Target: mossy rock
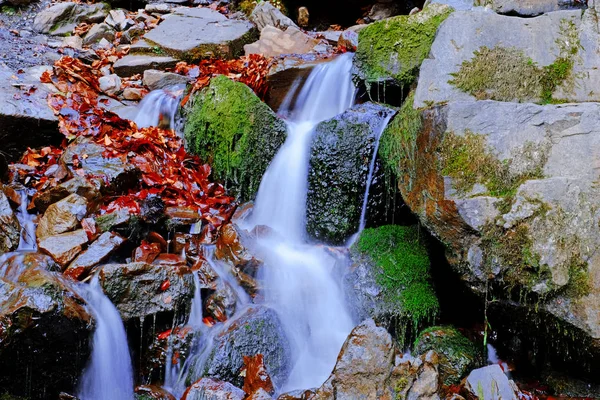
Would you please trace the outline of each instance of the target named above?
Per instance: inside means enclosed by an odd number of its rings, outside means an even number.
[[[409,85],[415,80],[422,62],[428,55],[439,25],[450,15],[453,9],[447,5],[439,4],[431,4],[419,13],[409,16],[403,15],[387,19],[372,24],[360,31],[357,51],[354,59],[354,63],[358,70],[358,77],[368,83],[374,83],[388,81],[398,85]]]
[[[252,199],[257,191],[263,175],[269,164],[286,137],[286,124],[244,84],[233,81],[224,76],[217,76],[211,80],[209,86],[191,97],[183,112],[185,120],[184,134],[188,151],[199,156],[204,161],[211,165],[214,178],[223,182],[229,191],[244,201]]]
[[[458,384],[463,376],[464,376],[481,361],[481,355],[473,343],[463,335],[456,329],[450,326],[435,326],[426,329],[420,333],[414,344],[414,351],[418,354],[424,354],[431,350],[435,351],[440,356],[440,367],[439,372],[444,385],[449,385]]]
[[[383,227],[365,229],[361,234],[358,240],[352,247],[352,252],[370,257],[375,269],[375,279],[382,289],[384,299],[395,311],[396,315],[400,320],[413,323],[407,328],[416,330],[435,320],[439,311],[439,303],[430,281],[430,261],[426,247],[418,226],[406,226],[388,225]]]

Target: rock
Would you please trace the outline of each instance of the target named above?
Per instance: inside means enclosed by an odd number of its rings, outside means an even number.
[[[18,249],[21,233],[21,227],[11,207],[7,197],[3,191],[0,191],[0,255],[3,253],[12,251]]]
[[[207,58],[234,58],[241,55],[244,44],[248,43],[255,39],[256,31],[253,25],[247,21],[228,19],[218,12],[205,8],[189,8],[181,7],[175,9],[173,13],[166,16],[160,25],[144,35],[144,39],[162,49],[166,54],[188,62],[195,62]]]
[[[396,356],[395,365],[392,371],[391,380],[395,382],[394,389],[397,398],[403,398],[409,400],[439,400],[440,379],[438,373],[438,357],[435,352],[430,351],[420,357],[413,357],[408,354],[404,354],[400,356]]]
[[[140,262],[125,264],[108,264],[101,267],[99,275],[100,283],[109,299],[116,305],[124,321],[148,317],[160,313],[167,312],[173,314],[182,309],[189,309],[194,291],[194,284],[191,272],[185,267],[155,265]]]
[[[86,363],[89,353],[88,339],[91,337],[92,321],[85,308],[83,301],[58,274],[48,271],[55,264],[50,257],[37,253],[4,255],[0,260],[0,387],[12,395],[38,399],[47,398],[56,398],[61,391],[72,391]],[[23,385],[23,376],[28,376],[32,379],[27,386]]]
[[[357,51],[359,34],[353,30],[348,29],[343,31],[340,36],[337,43],[338,46],[344,48],[348,51],[355,52]]]
[[[298,10],[298,25],[304,28],[306,28],[309,24],[309,19],[310,17],[308,9],[305,7],[300,7]]]
[[[210,377],[227,381],[239,386],[243,385],[243,377],[238,375],[243,365],[243,356],[249,356],[259,354],[264,355],[264,362],[268,373],[277,387],[283,384],[290,372],[291,354],[290,345],[276,313],[270,308],[256,305],[250,307],[223,331],[215,337],[213,348],[203,366],[197,365],[187,379],[194,381],[198,375]]]
[[[43,252],[49,255],[62,267],[66,266],[69,263],[82,251],[82,246],[88,243],[88,238],[86,232],[82,229],[71,232],[49,236],[39,241],[38,247]]]
[[[294,26],[290,26],[284,31],[271,26],[267,26],[262,29],[259,41],[244,46],[245,55],[254,54],[261,54],[266,57],[273,57],[285,54],[302,54],[310,52],[313,48],[319,44],[319,41],[309,36]]]
[[[83,48],[83,39],[79,36],[68,36],[63,38],[62,46],[67,47],[69,47],[78,50],[82,50]]]
[[[102,193],[120,193],[125,192],[134,185],[138,184],[140,171],[127,162],[117,158],[106,158],[102,155],[106,149],[103,145],[97,143],[86,137],[80,136],[73,141],[65,150],[60,160],[65,165],[72,171],[79,169],[83,170],[86,176],[99,180],[103,186]],[[74,167],[74,160],[77,160],[79,167]],[[88,156],[85,158],[79,157],[84,154]]]
[[[246,399],[248,400],[270,400],[273,398],[268,392],[261,388],[255,392]]]
[[[21,74],[5,66],[0,65],[0,138],[3,154],[9,162],[17,162],[28,147],[35,148],[48,145],[54,145],[58,146],[64,137],[58,130],[58,122],[57,118],[47,104],[47,96],[53,90],[44,84],[40,83],[39,78],[33,69],[26,70]],[[33,87],[37,88],[29,96],[23,93]]]
[[[440,359],[439,374],[444,385],[449,386],[455,384],[459,384],[461,379],[474,367],[480,358],[477,350],[473,343],[466,338],[457,329],[450,327],[445,327],[436,326],[427,329],[420,333],[415,342],[414,351],[417,354],[425,354],[429,351],[433,350],[437,353]]]
[[[411,16],[398,16],[371,24],[359,32],[358,47],[353,61],[356,68],[358,77],[368,83],[388,82],[398,85],[410,85],[416,77],[421,63],[428,55],[439,25],[451,14],[452,10],[448,5],[432,4],[419,13]]]
[[[116,95],[121,89],[121,80],[118,75],[114,74],[109,75],[100,77],[98,81],[99,81],[100,89],[108,95]]]
[[[115,38],[115,31],[112,27],[105,23],[95,24],[87,33],[83,40],[83,44],[86,46],[89,46],[100,41],[101,39],[105,39],[111,43]]]
[[[477,369],[471,372],[467,378],[465,387],[471,395],[481,398],[492,400],[517,400],[519,397],[514,383],[510,381],[502,370],[499,365],[491,365],[486,367]]]
[[[113,66],[114,72],[121,77],[128,77],[136,74],[140,74],[149,69],[163,69],[175,67],[177,63],[177,59],[167,56],[144,55],[133,54],[127,55],[116,61]]]
[[[342,32],[333,30],[327,30],[329,31],[324,31],[316,32],[317,37],[321,37],[322,36],[329,44],[333,45],[337,45],[337,44]]]
[[[95,241],[89,246],[87,250],[79,255],[67,268],[64,272],[64,274],[76,280],[82,277],[90,271],[95,266],[106,260],[108,257],[124,243],[126,239],[115,233],[109,232],[105,232]]]
[[[284,30],[291,26],[296,28],[296,24],[268,1],[264,1],[257,4],[250,16],[250,19],[257,27],[261,31],[267,26],[271,26],[279,29]]]
[[[177,85],[186,84],[190,80],[185,76],[174,73],[169,72],[165,72],[157,70],[150,69],[143,72],[143,83],[151,90],[156,90],[165,88],[165,87]]]
[[[245,393],[240,389],[230,383],[208,378],[202,378],[196,382],[186,390],[181,400],[243,400],[245,397]]]
[[[120,40],[120,44],[131,44],[135,41],[145,33],[145,28],[144,30],[145,25],[142,23],[137,23],[125,31],[123,33]],[[130,51],[131,55],[133,53]]]
[[[371,8],[367,16],[368,20],[373,21],[378,21],[392,17],[399,14],[401,11],[400,7],[395,1],[377,1]]]
[[[71,231],[76,228],[87,213],[87,205],[88,203],[86,199],[76,194],[72,194],[67,197],[49,206],[44,214],[40,219],[36,231],[38,243],[47,237]]]
[[[540,323],[545,326],[561,326],[563,330],[573,332],[573,340],[548,332],[548,352],[558,355],[565,354],[554,346],[568,346],[570,354],[577,353],[577,367],[591,372],[597,367],[600,350],[600,326],[596,317],[600,311],[600,259],[593,249],[600,245],[599,212],[594,205],[600,200],[595,183],[597,176],[594,167],[600,147],[597,116],[600,104],[590,103],[540,106],[536,104],[487,101],[454,101],[419,112],[414,112],[411,99],[398,116],[400,122],[390,124],[381,142],[395,143],[403,154],[393,151],[386,156],[397,175],[401,194],[409,207],[431,231],[447,246],[452,266],[476,293],[484,293],[488,285],[508,285],[524,295],[538,299],[534,306],[524,301],[515,301],[507,291],[497,298],[495,311],[509,310],[510,329],[528,325],[530,321],[541,321],[531,327],[538,335]]]
[[[77,25],[82,22],[91,23],[95,23],[103,21],[106,17],[110,8],[107,3],[90,4],[65,2],[55,4],[37,14],[33,24],[33,29],[39,33],[63,36],[70,34]]]
[[[327,121],[322,122],[316,127],[310,154],[306,222],[307,232],[316,239],[330,243],[341,244],[358,230],[369,171],[377,144],[378,137],[395,111],[391,109],[371,103],[366,103],[351,108],[343,113]],[[323,181],[330,183],[323,187]]]
[[[554,101],[567,102],[571,101],[584,102],[600,100],[599,71],[595,67],[600,61],[600,42],[599,29],[595,21],[595,10],[591,8],[585,11],[557,11],[529,19],[509,17],[479,10],[455,12],[441,27],[431,48],[430,56],[422,64],[415,99],[415,107],[421,107],[427,104],[458,100],[489,99],[502,101],[535,102],[549,103]],[[507,62],[512,65],[508,74],[505,67]],[[478,75],[477,81],[473,81],[473,74]],[[558,76],[555,71],[562,71]]]
[[[82,177],[76,175],[75,177],[56,186],[41,192],[38,192],[33,196],[32,201],[39,212],[44,213],[50,205],[65,198],[71,194],[76,194],[85,198],[89,202],[96,202],[100,197],[99,184],[91,182]]]
[[[125,88],[122,95],[125,100],[135,101],[139,101],[143,98],[144,94],[148,92],[144,90],[146,89],[138,88],[126,87],[128,88]]]
[[[177,400],[174,396],[165,389],[154,385],[140,385],[135,388],[136,400]]]
[[[268,89],[267,104],[274,110],[278,110],[285,99],[291,87],[297,79],[306,79],[315,66],[322,62],[316,53],[311,53],[302,55],[292,55],[274,59],[271,67],[267,76]]]
[[[173,4],[165,3],[150,3],[145,5],[145,11],[150,14],[156,14],[154,13],[163,14],[167,14],[171,12],[175,7]]]
[[[134,25],[134,21],[128,19],[124,9],[117,9],[115,10],[111,10],[105,20],[104,23],[108,25],[117,31],[125,31],[129,28]]]
[[[257,191],[264,172],[286,137],[286,124],[245,85],[222,76],[218,76],[212,79],[209,86],[190,98],[183,112],[186,121],[184,131],[186,146],[191,153],[199,155],[201,159],[212,160],[212,174],[215,179],[225,182],[227,189],[243,201],[252,198]]]
[[[493,0],[490,5],[493,10],[500,14],[505,14],[513,16],[516,15],[524,17],[532,17],[551,12],[563,9],[576,8],[583,8],[583,4],[580,4],[574,1],[554,0]]]

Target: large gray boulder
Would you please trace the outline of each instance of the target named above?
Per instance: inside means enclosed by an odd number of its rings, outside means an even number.
[[[244,45],[256,39],[257,32],[253,24],[247,21],[230,19],[216,11],[205,8],[193,8],[179,7],[173,13],[165,16],[163,22],[144,36],[144,40],[158,47],[166,54],[185,61],[194,62],[206,58],[234,58],[242,54]]]
[[[320,240],[338,244],[342,243],[354,233],[358,231],[362,208],[369,172],[379,137],[389,119],[396,112],[392,109],[372,103],[366,103],[354,107],[337,116],[318,125],[315,132],[311,150],[308,184],[307,213],[307,230],[310,235]]]
[[[277,315],[272,309],[262,306],[251,306],[214,338],[212,349],[204,363],[195,366],[188,377],[188,381],[193,381],[202,375],[229,382],[241,387],[244,379],[239,374],[243,366],[243,356],[250,356],[258,354],[263,354],[266,368],[275,385],[280,387],[286,380],[291,368],[291,348],[280,321]]]
[[[526,17],[536,16],[554,11],[572,8],[583,8],[585,4],[569,0],[492,0],[490,3],[491,8],[499,14],[516,15]]]
[[[558,11],[527,19],[505,16],[479,9],[455,12],[440,26],[428,58],[422,62],[415,99],[416,107],[453,100],[486,99],[528,102],[600,101],[600,72],[597,68],[600,62],[600,31],[596,19],[597,11],[591,6],[588,10]]]
[[[64,2],[62,3],[57,3],[37,14],[34,21],[33,28],[36,32],[61,36],[69,35],[80,22],[95,23],[102,22],[107,16],[111,7],[106,3],[87,4],[83,3]]]

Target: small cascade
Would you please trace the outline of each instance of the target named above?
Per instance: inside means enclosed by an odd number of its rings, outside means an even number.
[[[19,244],[17,251],[37,251],[36,237],[35,233],[36,225],[34,221],[35,216],[29,213],[27,210],[29,204],[28,189],[19,189],[18,193],[21,199],[21,203],[16,214],[18,220],[21,227],[21,232]]]
[[[289,115],[288,128],[288,137],[264,175],[257,196],[253,213],[244,223],[246,228],[250,229],[258,225],[267,225],[277,233],[270,237],[258,239],[266,265],[261,271],[266,303],[276,311],[291,343],[294,366],[283,391],[320,386],[331,373],[341,346],[354,325],[346,306],[343,292],[333,273],[335,259],[324,247],[307,244],[305,222],[309,156],[314,129],[318,123],[343,112],[353,104],[356,91],[351,77],[352,54],[343,54],[331,62],[315,67],[298,93],[290,92],[282,104],[289,105],[290,109],[279,111],[283,115]]]
[[[185,86],[183,85],[178,85],[167,88],[155,90],[146,95],[139,104],[137,114],[134,120],[137,126],[141,128],[154,126],[164,128],[175,129],[175,117]]]
[[[80,290],[81,294],[88,304],[95,319],[96,326],[93,338],[91,359],[82,376],[78,397],[82,400],[130,400],[134,399],[132,365],[128,346],[126,333],[119,312],[103,292],[96,275],[88,286],[82,286]]]

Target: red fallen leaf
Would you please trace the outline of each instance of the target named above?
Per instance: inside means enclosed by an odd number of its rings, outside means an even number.
[[[170,281],[167,279],[161,284],[160,289],[162,291],[166,291],[170,286]]]
[[[243,356],[245,375],[243,389],[247,395],[251,395],[260,389],[262,389],[271,394],[274,392],[273,384],[264,364],[264,358],[262,354],[258,354],[253,356]]]
[[[168,329],[170,330],[167,330],[158,334],[157,337],[158,340],[164,340],[168,338],[171,334],[172,333],[172,329]]]
[[[214,319],[213,319],[210,317],[204,317],[202,320],[204,324],[208,326],[208,327],[212,327],[215,323]]]

